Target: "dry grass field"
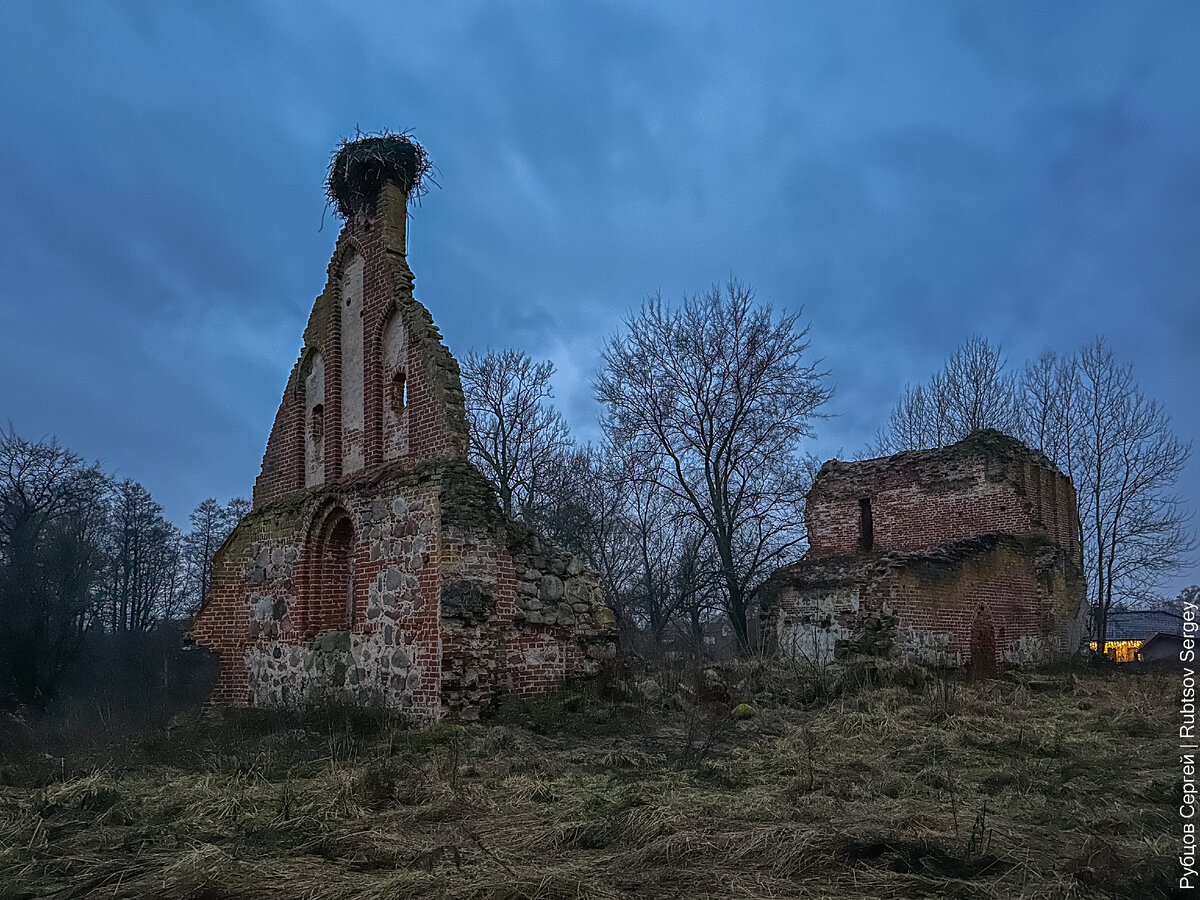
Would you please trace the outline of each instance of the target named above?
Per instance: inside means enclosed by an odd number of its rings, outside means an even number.
[[[815,673],[749,661],[708,671],[662,670],[576,687],[534,702],[511,702],[481,726],[443,725],[424,733],[385,713],[325,707],[289,715],[242,710],[184,714],[160,731],[129,737],[101,736],[63,751],[19,731],[5,745],[0,794],[0,896],[16,898],[471,898],[475,900],[665,898],[1151,898],[1171,896],[1179,826],[1174,675],[1111,669],[1024,673],[972,685],[921,670],[862,667]],[[748,719],[731,715],[743,700],[756,710]]]

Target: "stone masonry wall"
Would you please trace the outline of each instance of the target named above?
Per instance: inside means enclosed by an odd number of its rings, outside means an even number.
[[[442,503],[444,542],[442,589],[443,690],[448,709],[459,712],[460,717],[473,718],[500,694],[520,695],[550,690],[569,676],[596,674],[601,660],[614,656],[613,616],[605,604],[597,575],[585,568],[582,560],[548,543],[523,526],[503,516],[486,480],[472,466],[447,479]]]
[[[512,693],[523,694],[544,691],[566,677],[597,674],[602,661],[616,657],[616,647],[611,630],[615,618],[605,603],[598,576],[586,568],[582,559],[558,548],[529,531],[514,524],[510,527],[509,544],[516,584],[514,617],[518,639],[510,644],[508,665]],[[572,640],[563,641],[563,634],[571,634]]]
[[[1079,648],[1084,624],[1081,616],[1082,572],[1067,552],[1045,541],[993,535],[943,546],[938,553],[893,553],[864,558],[827,559],[780,576],[774,583],[768,627],[775,645],[793,654],[824,661],[851,653],[893,657],[912,662],[959,667],[972,663],[972,637],[982,621],[994,633],[995,661],[1021,665],[1043,663]]]

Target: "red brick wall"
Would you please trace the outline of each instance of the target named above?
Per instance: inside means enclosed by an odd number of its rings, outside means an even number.
[[[967,665],[971,662],[971,638],[976,619],[984,609],[994,628],[997,648],[1002,655],[1015,653],[1022,639],[1039,639],[1052,631],[1047,614],[1048,599],[1042,594],[1029,562],[1016,554],[999,553],[966,562],[954,576],[940,583],[909,573],[900,574],[882,592],[902,624],[914,630],[949,634],[946,650],[952,664]],[[902,633],[898,637],[899,647],[906,647]]]
[[[378,471],[388,463],[384,430],[391,372],[385,367],[382,340],[385,326],[392,314],[402,317],[407,337],[406,387],[408,399],[402,421],[408,432],[407,453],[401,461],[410,466],[435,458],[465,458],[467,446],[466,420],[456,362],[445,347],[428,311],[413,299],[413,276],[406,263],[404,225],[407,208],[404,194],[390,185],[380,198],[376,216],[351,221],[343,229],[329,267],[326,287],[314,306],[305,335],[305,347],[288,380],[254,490],[256,507],[304,487],[305,398],[300,363],[312,350],[321,350],[325,361],[325,484],[332,485],[342,479],[342,449],[348,437],[342,434],[341,276],[346,265],[358,254],[364,259],[364,286],[362,319],[364,354],[365,468],[351,475],[358,478]]]
[[[1054,542],[1070,549],[1078,547],[1078,523],[1074,492],[1069,479],[1036,459],[1032,454],[993,459],[951,448],[907,453],[880,460],[826,464],[810,492],[806,509],[810,559],[860,553],[861,500],[870,500],[874,551],[914,550],[988,533],[1024,534],[1043,531]]]
[[[190,633],[197,644],[219,654],[220,674],[212,699],[216,703],[239,705],[249,701],[249,675],[245,663],[246,649],[260,637],[261,629],[252,616],[259,605],[283,603],[287,614],[271,628],[281,640],[296,639],[292,632],[292,617],[295,612],[298,581],[295,576],[302,538],[299,527],[279,528],[273,517],[251,514],[241,524],[214,559],[209,598],[197,616]],[[261,557],[263,561],[261,578],[251,573],[260,568],[256,563]]]
[[[394,706],[436,714],[440,707],[440,663],[439,578],[436,484],[343,493],[334,499],[315,491],[297,506],[270,507],[252,512],[218,554],[214,567],[212,598],[198,616],[191,632],[197,643],[219,652],[222,665],[215,701],[226,703],[247,703],[256,678],[272,678],[298,699],[307,689],[303,664],[271,661],[276,649],[302,648],[308,653],[316,636],[329,630],[348,631],[355,651],[345,662],[349,670],[363,667],[360,650],[379,655],[410,647],[421,679],[416,684],[396,684],[389,664],[376,660],[353,686],[364,694],[375,690]],[[347,586],[352,568],[354,597],[353,625],[347,622]],[[350,529],[348,547],[339,539]]]

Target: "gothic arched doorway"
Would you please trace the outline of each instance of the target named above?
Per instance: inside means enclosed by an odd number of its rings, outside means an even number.
[[[324,630],[348,630],[354,626],[355,598],[354,531],[349,516],[341,510],[329,516],[319,534],[309,571],[306,636],[311,637]]]

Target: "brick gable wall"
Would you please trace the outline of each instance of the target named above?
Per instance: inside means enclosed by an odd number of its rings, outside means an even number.
[[[304,334],[304,347],[290,374],[255,484],[253,509],[214,557],[211,595],[192,626],[192,639],[221,656],[221,673],[213,701],[230,704],[290,704],[327,692],[394,707],[431,720],[448,714],[471,719],[502,695],[547,691],[569,676],[592,674],[615,650],[612,615],[604,604],[597,577],[574,558],[548,545],[502,514],[490,485],[467,459],[468,433],[459,369],[425,307],[415,300],[406,254],[407,197],[396,185],[387,184],[370,215],[358,214],[343,228]]]

